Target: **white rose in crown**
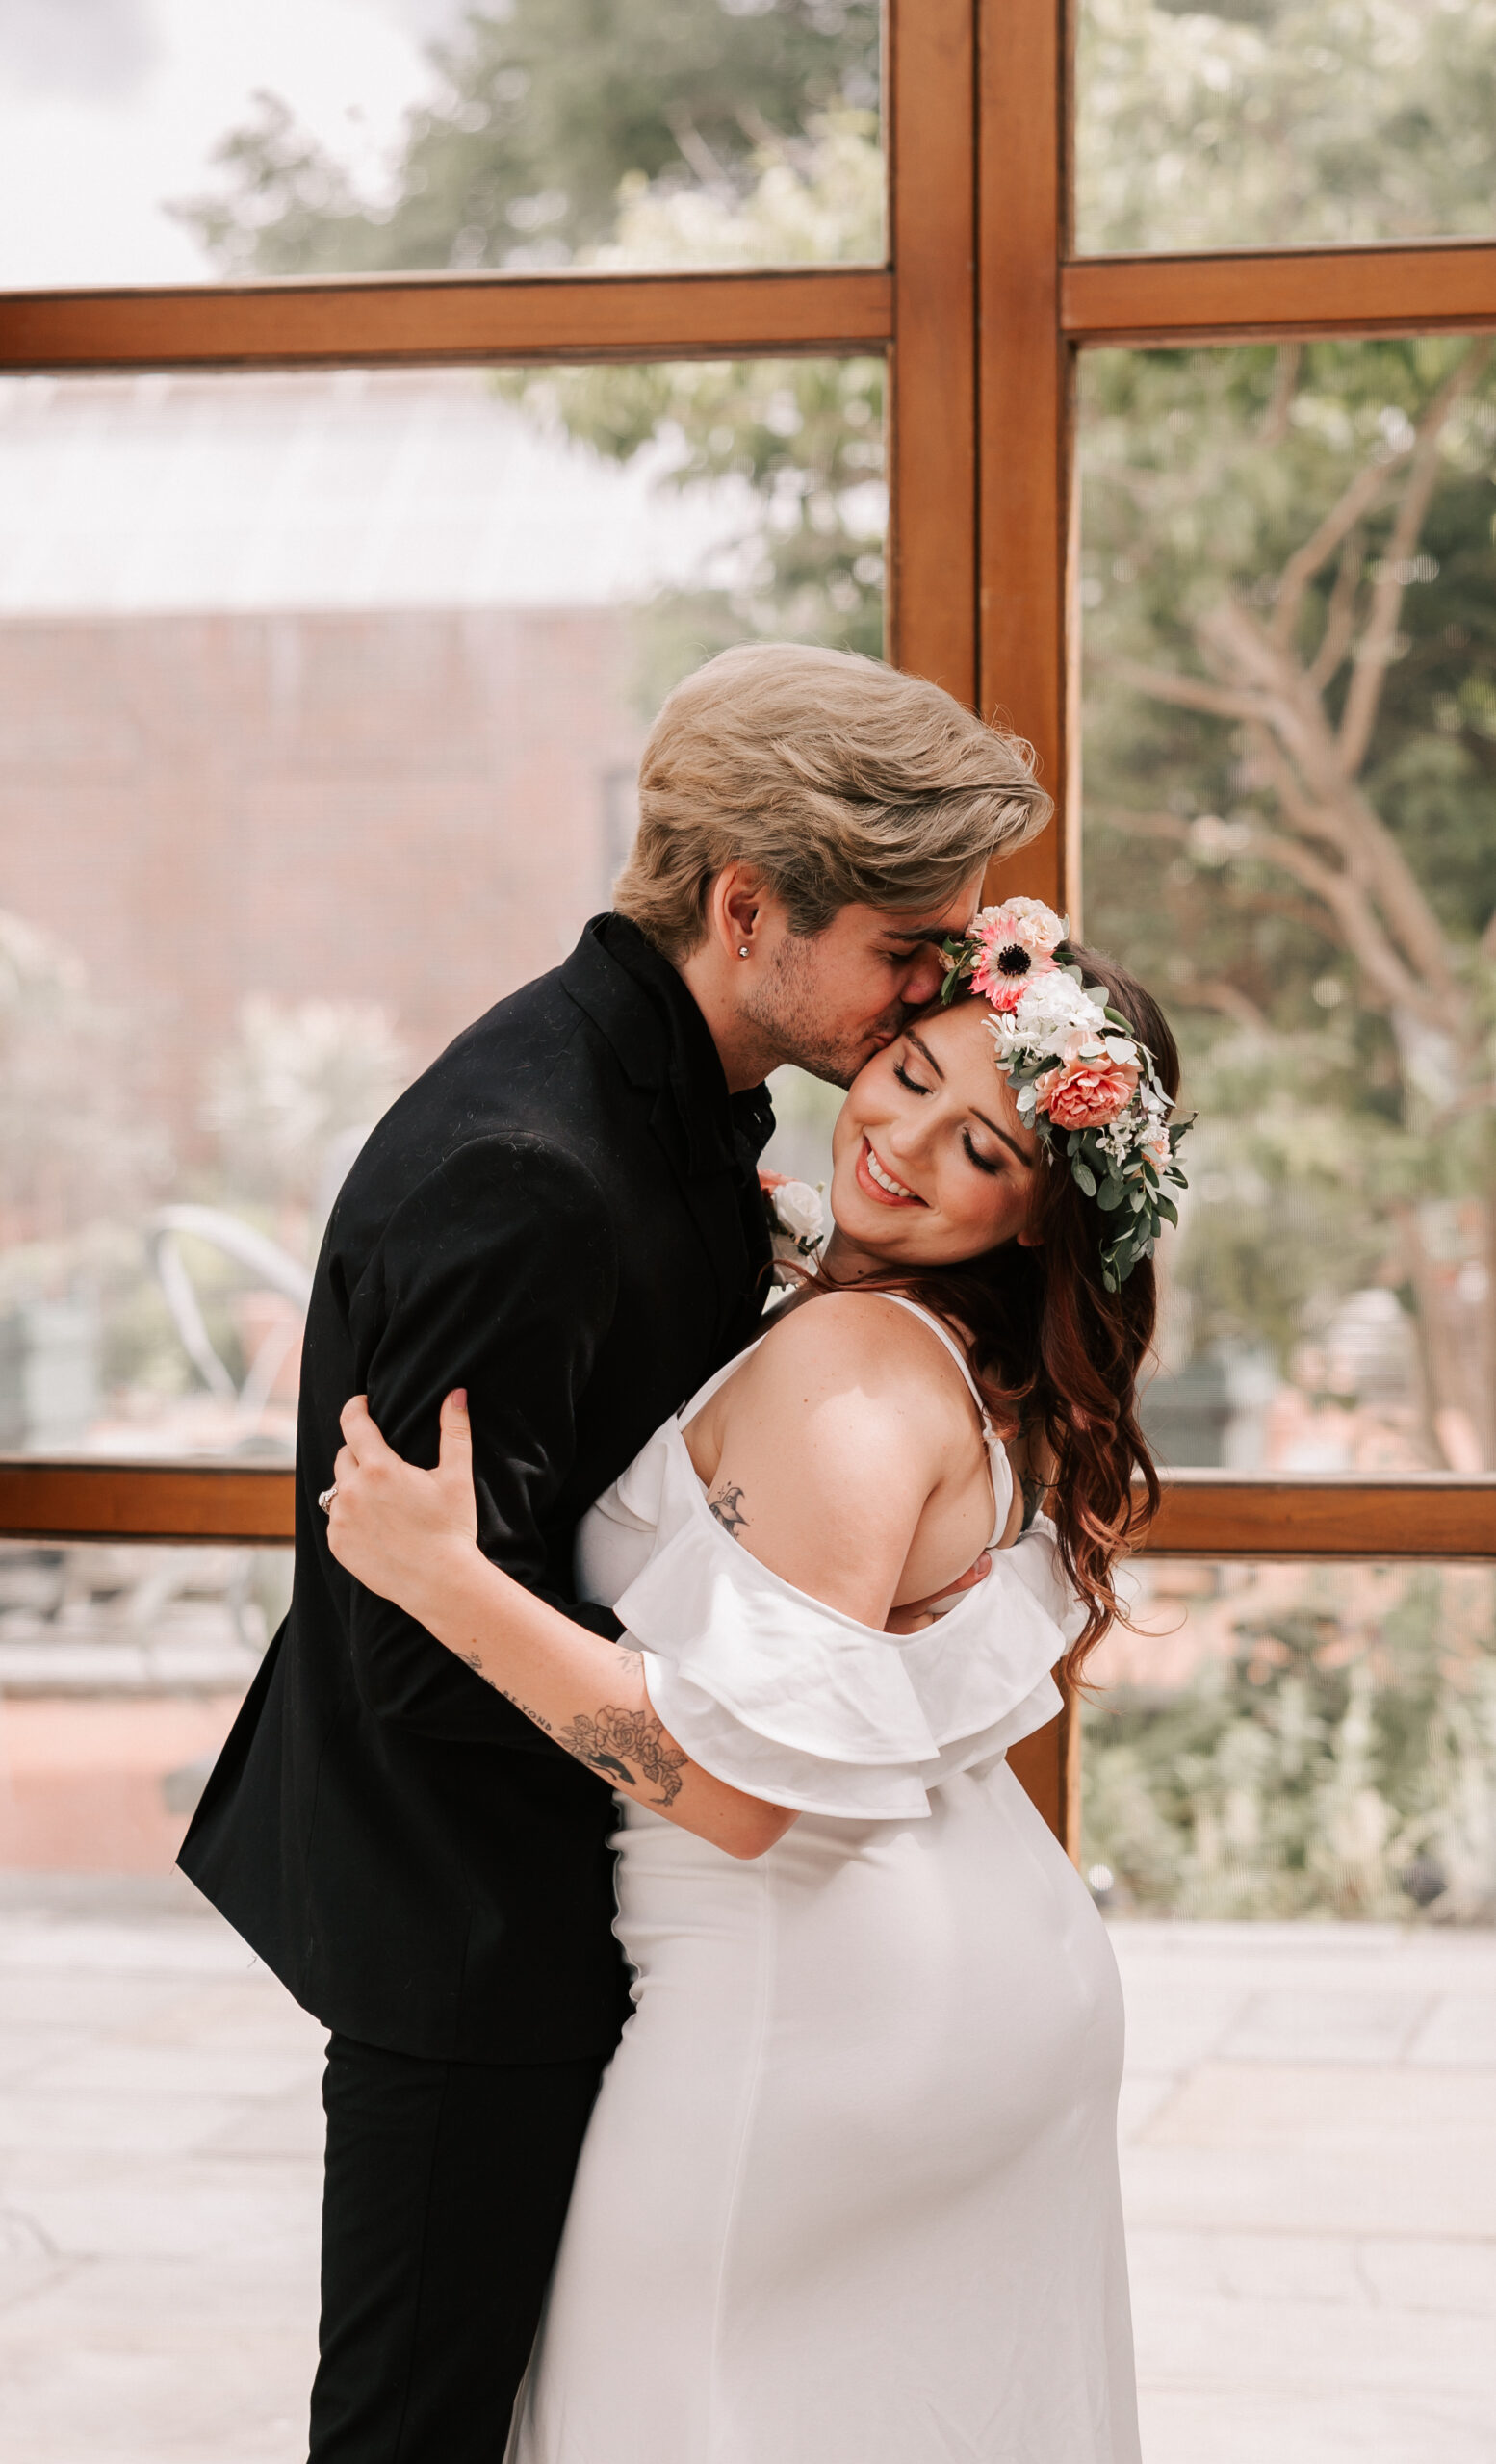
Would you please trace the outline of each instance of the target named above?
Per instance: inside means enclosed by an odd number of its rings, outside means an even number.
[[[825,1210],[820,1192],[809,1183],[769,1172],[760,1172],[770,1221],[772,1253],[777,1264],[791,1262],[813,1265],[825,1241]]]

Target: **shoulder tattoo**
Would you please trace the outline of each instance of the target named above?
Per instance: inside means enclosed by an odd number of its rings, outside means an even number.
[[[729,1534],[735,1537],[749,1523],[743,1508],[744,1491],[740,1484],[727,1482],[708,1498],[709,1511]]]

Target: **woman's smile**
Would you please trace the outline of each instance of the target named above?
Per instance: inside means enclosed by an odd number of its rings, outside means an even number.
[[[884,1204],[923,1206],[926,1202],[890,1172],[877,1156],[865,1133],[858,1156],[857,1176],[865,1193]]]
[[[966,999],[922,1013],[888,1049],[866,1064],[850,1088],[833,1135],[831,1211],[837,1227],[828,1258],[836,1270],[864,1245],[869,1263],[927,1266],[971,1259],[1009,1240],[1024,1240],[1039,1140],[1018,1115],[1014,1093],[995,1060],[987,1004]]]

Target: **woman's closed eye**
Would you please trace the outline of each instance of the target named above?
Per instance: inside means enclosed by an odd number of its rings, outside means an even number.
[[[970,1163],[988,1177],[997,1177],[1004,1168],[1002,1159],[986,1156],[974,1144],[969,1129],[964,1128],[961,1134],[964,1152]],[[907,1061],[902,1059],[893,1065],[894,1077],[907,1091],[923,1096],[934,1092],[929,1085],[912,1075]]]

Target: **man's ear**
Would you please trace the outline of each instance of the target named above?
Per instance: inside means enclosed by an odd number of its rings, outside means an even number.
[[[764,928],[778,904],[757,869],[738,860],[724,867],[711,883],[707,901],[708,933],[722,952],[735,960],[747,959],[750,962],[762,954]]]

